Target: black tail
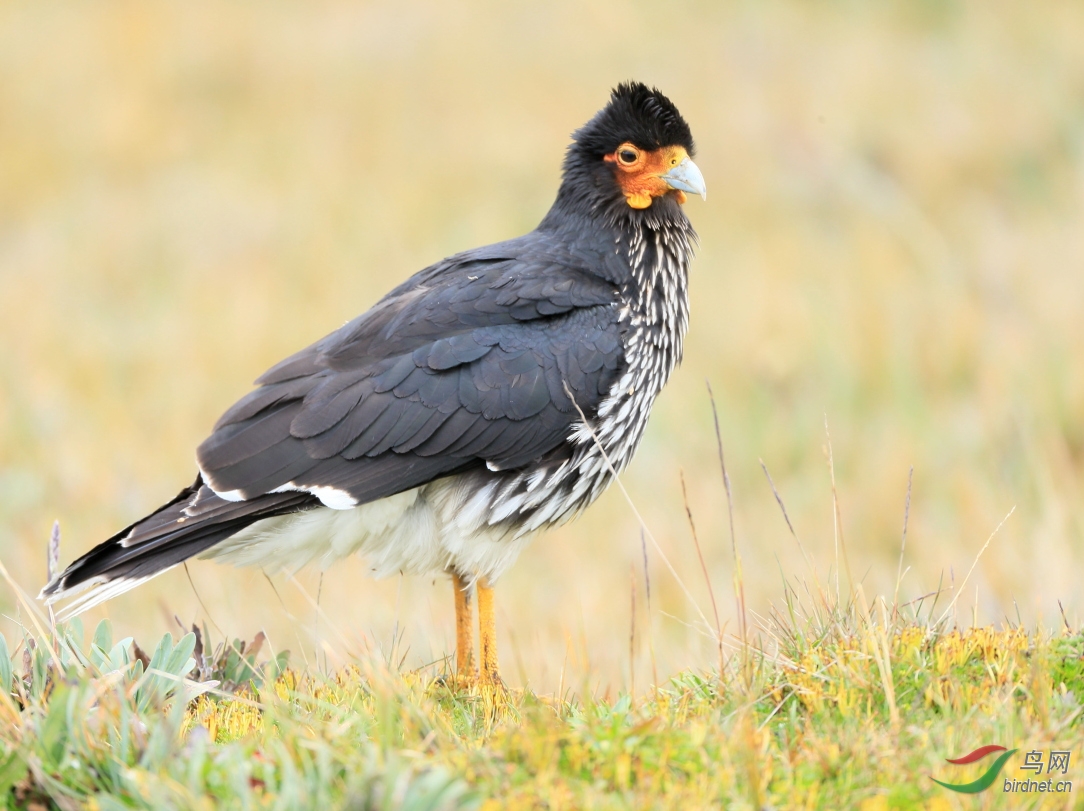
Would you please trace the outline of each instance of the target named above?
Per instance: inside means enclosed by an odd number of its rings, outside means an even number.
[[[246,501],[229,501],[218,496],[197,477],[196,481],[171,501],[148,516],[126,528],[82,556],[47,585],[38,597],[50,604],[81,592],[80,597],[64,609],[64,616],[72,616],[124,592],[190,558],[203,552],[255,522],[265,518],[306,510],[320,505],[320,501],[309,493],[295,491],[263,495]]]

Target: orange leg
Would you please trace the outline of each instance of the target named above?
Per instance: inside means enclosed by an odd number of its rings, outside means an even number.
[[[493,687],[503,687],[500,677],[497,658],[496,641],[496,630],[492,588],[484,579],[477,582],[480,634],[481,684]]]
[[[457,573],[453,572],[452,577],[455,596],[457,648],[456,653],[456,668],[458,677],[471,683],[477,680],[477,672],[475,667],[473,645],[473,611],[471,599],[471,585]]]

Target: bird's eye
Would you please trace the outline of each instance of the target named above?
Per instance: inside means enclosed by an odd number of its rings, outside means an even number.
[[[631,149],[626,148],[620,150],[618,153],[618,158],[621,163],[628,165],[634,164],[638,158],[637,152]]]

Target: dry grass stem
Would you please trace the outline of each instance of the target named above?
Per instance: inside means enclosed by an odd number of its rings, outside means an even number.
[[[718,655],[718,677],[721,685],[724,671],[723,634],[720,618],[708,569],[702,551],[688,499],[683,471],[679,472],[683,503],[699,561],[709,595],[715,620],[715,633]]]
[[[732,580],[735,596],[740,639],[743,647],[749,643],[744,577],[741,557],[737,548],[734,518],[734,510],[731,483],[725,460],[717,407],[710,383],[705,380],[712,410],[713,420],[719,463],[727,501],[728,522],[734,567]],[[751,662],[746,656],[742,662],[742,669],[746,676],[747,687],[751,676]]]
[[[826,415],[824,415],[824,427],[827,444],[827,458],[830,476],[833,504],[833,525],[835,549],[836,584],[836,605],[840,607],[839,578],[839,570],[840,552],[842,552],[843,565],[848,578],[849,596],[853,593],[854,583],[844,538],[841,513],[836,483],[833,449]]]
[[[791,535],[795,541],[812,576],[819,594],[824,595],[824,591],[821,587],[815,566],[806,551],[792,524],[784,503],[765,464],[761,458],[760,464],[769,484],[775,500],[781,511]]]
[[[630,621],[629,644],[629,692],[631,699],[635,702],[635,678],[636,664],[635,660],[636,618],[636,577],[634,564],[630,563]]]
[[[912,485],[914,469],[912,465],[909,470],[903,522],[901,543],[896,582],[893,601],[894,611],[898,611],[899,607],[898,600],[900,585],[904,574],[903,565],[904,556],[906,545],[909,516],[911,501]]]
[[[990,544],[992,540],[1008,519],[1014,512],[1016,508],[1015,504],[995,528],[979,551],[961,584],[959,589],[953,589],[954,593],[952,600],[935,624],[936,625],[942,624],[953,609],[959,597],[967,583],[979,560]]]
[[[593,426],[575,400],[571,391],[565,383],[565,391],[580,417],[582,425],[589,431],[612,476],[615,484],[619,489],[643,531],[651,541],[653,546],[677,583],[706,626],[711,627],[708,619],[648,527],[641,514],[625,487],[608,454],[598,438]]]
[[[646,542],[643,527],[640,527],[640,534],[642,557],[645,581],[645,589],[649,652],[652,670],[652,680],[653,689],[657,690],[659,685],[657,665],[655,656],[651,601],[651,589]]]

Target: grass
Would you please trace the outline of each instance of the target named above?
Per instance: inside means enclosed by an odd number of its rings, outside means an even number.
[[[140,4],[0,3],[0,551],[14,578],[35,590],[46,580],[42,541],[60,517],[66,562],[160,504],[194,478],[193,451],[219,416],[264,369],[352,318],[417,269],[454,252],[526,232],[551,204],[567,135],[597,110],[613,83],[633,76],[659,85],[690,120],[711,194],[687,206],[702,243],[691,273],[692,318],[683,363],[661,396],[625,484],[662,549],[714,624],[681,502],[681,470],[715,594],[728,594],[733,565],[704,381],[714,386],[733,489],[747,605],[760,613],[779,593],[778,570],[801,562],[758,461],[766,463],[810,558],[834,561],[834,512],[825,498],[824,417],[831,426],[839,500],[853,574],[873,593],[893,593],[908,469],[915,471],[904,602],[961,573],[1010,507],[1018,506],[973,574],[980,623],[1000,623],[1006,613],[1033,626],[1084,616],[1076,573],[1084,567],[1084,317],[1084,240],[1084,94],[1084,6],[1059,0],[1042,5],[952,2],[686,2],[664,15],[651,3],[556,2],[537,8],[492,0],[369,2]],[[565,678],[628,687],[627,637],[629,564],[642,572],[639,524],[615,489],[577,521],[535,543],[499,585],[500,641],[511,681],[553,692]],[[448,650],[454,635],[447,584],[421,579],[368,583],[362,562],[347,562],[325,574],[321,601],[358,648],[385,648],[397,628],[413,668]],[[285,609],[261,575],[195,561],[190,569],[208,613],[232,639],[261,628],[302,657],[313,637],[310,604],[291,582],[275,581]],[[694,611],[649,544],[654,606],[652,633],[659,675],[717,662],[715,641],[683,625]],[[143,639],[205,615],[180,569],[94,612]],[[718,601],[723,626],[739,622],[732,600]],[[646,650],[635,665],[638,685],[653,678]],[[315,596],[318,575],[303,574],[299,583]]]
[[[990,763],[952,768],[945,761],[992,742],[1020,750],[992,788],[979,798],[985,808],[1074,808],[1072,794],[1034,797],[1001,793],[1002,779],[1032,776],[1019,768],[1025,751],[1068,750],[1075,790],[1083,746],[1084,634],[1066,627],[1055,633],[1013,627],[960,629],[933,621],[936,605],[899,613],[883,602],[862,610],[860,593],[847,607],[788,588],[784,602],[752,631],[756,643],[744,648],[731,639],[723,674],[686,672],[638,695],[599,696],[587,691],[561,695],[452,689],[438,668],[400,672],[375,658],[325,672],[292,666],[285,651],[271,657],[262,639],[211,646],[204,628],[177,638],[167,634],[149,656],[130,638],[115,640],[110,622],[103,620],[88,638],[78,618],[43,634],[27,631],[13,648],[0,644],[0,716],[0,803],[23,808],[175,808],[532,809],[536,808],[927,809],[973,808],[975,798],[946,791],[930,780],[968,783]]]

